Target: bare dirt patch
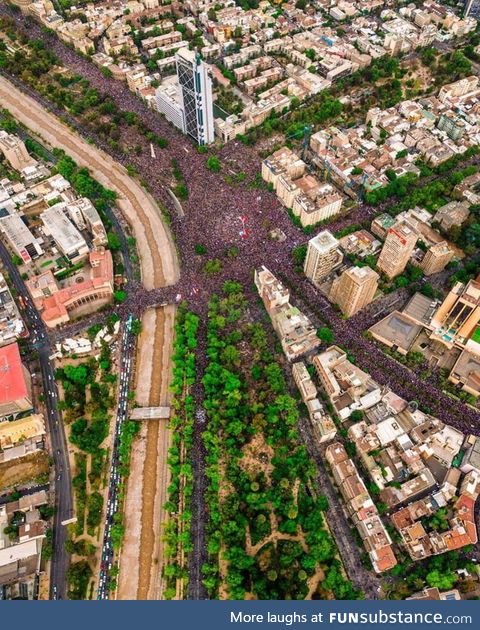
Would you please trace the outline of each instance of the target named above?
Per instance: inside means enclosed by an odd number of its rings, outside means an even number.
[[[28,454],[23,457],[16,460],[4,462],[0,463],[0,491],[1,491],[33,481],[36,478],[49,472],[48,454],[43,450]]]
[[[256,475],[260,469],[262,470],[268,478],[274,470],[271,461],[274,454],[273,448],[266,443],[263,434],[259,432],[253,436],[252,440],[242,448],[243,456],[239,461],[239,465],[247,474]]]

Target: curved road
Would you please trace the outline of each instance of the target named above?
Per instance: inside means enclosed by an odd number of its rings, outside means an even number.
[[[142,280],[147,290],[176,283],[179,277],[179,266],[175,247],[171,235],[162,218],[160,208],[138,183],[128,175],[126,169],[108,155],[93,145],[89,144],[33,99],[0,75],[0,102],[18,120],[47,141],[50,146],[61,148],[76,161],[79,166],[87,167],[102,185],[116,192],[119,197],[117,203],[132,227],[136,239],[141,260]]]

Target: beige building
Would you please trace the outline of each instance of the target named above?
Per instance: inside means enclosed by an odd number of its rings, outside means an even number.
[[[295,382],[300,392],[304,402],[314,399],[317,395],[317,390],[304,363],[300,361],[293,364],[292,369],[292,374]]]
[[[412,225],[405,221],[395,225],[388,230],[387,236],[378,260],[377,266],[380,271],[384,272],[387,277],[391,279],[402,273],[406,266],[417,241],[418,235],[416,231]]]
[[[37,276],[33,276],[25,282],[36,307],[41,314],[42,319],[48,327],[52,328],[76,318],[84,316],[91,313],[112,301],[114,291],[113,260],[110,250],[101,249],[89,252],[89,259],[90,267],[87,274],[85,270],[84,279],[61,289],[50,269]]]
[[[369,554],[375,572],[380,573],[393,568],[397,562],[392,546],[392,541],[380,518],[378,511],[364,483],[359,474],[353,461],[349,458],[344,446],[338,442],[334,442],[325,449],[325,458],[331,468],[335,482],[345,502],[347,511],[360,535],[366,550]]]
[[[324,230],[309,241],[304,267],[304,274],[315,284],[316,284],[331,273],[343,260],[343,255],[339,249],[339,242],[328,230]]]
[[[426,276],[430,276],[443,270],[453,257],[454,253],[449,247],[446,241],[443,241],[429,248],[421,262],[420,266]]]
[[[324,184],[318,192],[318,195],[313,199],[307,194],[303,192],[296,196],[293,202],[292,209],[294,215],[299,217],[302,226],[314,225],[331,217],[339,213],[341,209],[343,200],[339,193],[334,191],[333,187],[329,184]]]
[[[19,443],[33,439],[42,439],[45,435],[45,426],[43,416],[39,414],[33,414],[17,420],[0,422],[0,450],[13,447]]]
[[[19,137],[8,133],[0,129],[0,150],[12,168],[18,171],[21,171],[26,168],[36,166],[37,162],[30,155],[27,150],[23,141]]]
[[[478,88],[479,78],[475,76],[470,76],[450,84],[445,85],[440,89],[438,97],[442,103],[449,101],[453,98],[462,97],[469,93],[474,91]]]
[[[319,443],[323,443],[334,438],[337,432],[336,426],[330,415],[328,414],[323,405],[317,397],[317,390],[304,363],[300,361],[293,364],[292,369],[293,377],[302,397],[303,401],[306,405],[315,436]]]
[[[334,303],[338,304],[343,314],[349,317],[353,315],[370,303],[374,297],[378,287],[379,274],[369,267],[355,267],[350,268],[345,271],[334,281],[330,292],[329,299]]]
[[[480,357],[476,354],[472,353],[465,349],[460,355],[450,373],[449,379],[455,386],[461,386],[463,390],[477,397],[480,395]]]
[[[467,341],[474,331],[480,320],[480,283],[477,279],[471,281],[466,285],[459,282],[453,287],[433,316],[431,322],[431,326],[433,329],[432,338],[436,339],[451,347],[455,342],[463,344]]]
[[[348,360],[345,352],[337,346],[331,346],[325,351],[315,356],[312,361],[321,384],[328,396],[338,416],[343,421],[350,417],[351,413],[356,410],[365,410],[377,404],[381,399],[381,388],[370,376]]]
[[[287,147],[282,147],[262,162],[262,177],[267,183],[271,183],[276,191],[279,177],[283,175],[291,179],[296,179],[300,177],[305,173],[306,165],[294,152]]]
[[[265,266],[255,269],[254,280],[255,284],[271,319],[273,326],[281,342],[282,348],[289,361],[297,359],[301,356],[314,350],[320,345],[320,341],[316,334],[316,330],[309,319],[297,308],[289,303],[289,291]]]

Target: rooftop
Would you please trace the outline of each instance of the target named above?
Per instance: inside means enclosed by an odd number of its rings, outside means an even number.
[[[29,397],[29,392],[25,378],[23,366],[21,360],[18,344],[14,343],[0,348],[0,404],[3,404],[20,399]]]
[[[393,345],[398,347],[407,352],[411,349],[415,340],[422,329],[422,325],[413,323],[410,318],[398,311],[394,311],[375,324],[369,329],[372,334],[379,337],[383,340],[389,342]]]

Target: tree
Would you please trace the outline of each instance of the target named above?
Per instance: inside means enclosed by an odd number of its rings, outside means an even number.
[[[304,262],[306,257],[307,251],[307,244],[297,246],[292,249],[292,257],[295,263],[299,265],[303,265]]]
[[[116,303],[121,303],[125,301],[127,297],[126,291],[118,290],[114,292],[114,299]]]
[[[353,422],[359,422],[363,420],[363,412],[360,410],[355,410],[351,413],[350,418],[350,420]]]
[[[221,163],[217,156],[210,156],[207,160],[206,165],[208,169],[214,172],[219,172],[221,169]]]
[[[207,261],[204,266],[204,272],[208,274],[214,274],[220,272],[222,268],[222,264],[220,260],[218,259],[213,259],[208,261]]]
[[[334,342],[334,336],[333,332],[328,328],[326,327],[322,327],[317,330],[317,337],[323,341],[324,343],[331,344]]]
[[[80,385],[85,386],[88,380],[89,375],[87,367],[85,364],[80,364],[76,366],[72,365],[66,365],[63,370],[66,378],[71,381]]]
[[[207,253],[207,248],[202,244],[195,244],[194,249],[195,253],[198,255],[203,255]]]
[[[440,590],[448,590],[452,589],[455,584],[457,580],[457,576],[453,572],[447,571],[441,571],[437,569],[434,569],[426,575],[426,580],[429,586],[438,588]]]
[[[119,236],[116,233],[112,232],[108,232],[107,236],[108,246],[110,250],[115,251],[120,249],[121,248],[121,244]]]

